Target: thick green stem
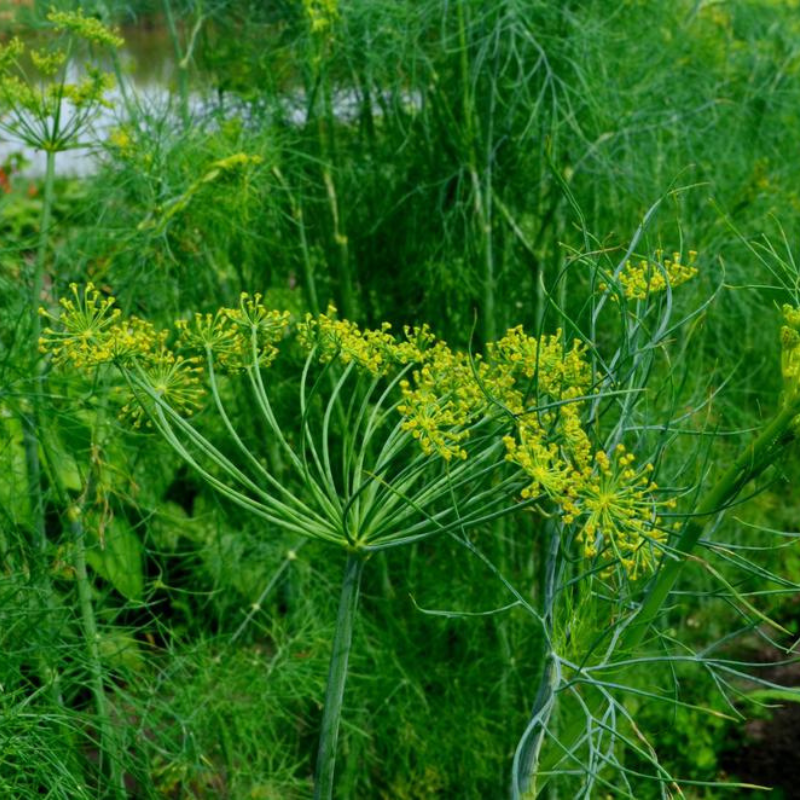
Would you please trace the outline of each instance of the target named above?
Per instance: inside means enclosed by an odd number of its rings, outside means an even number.
[[[105,691],[102,662],[99,646],[100,639],[93,607],[91,585],[87,574],[86,559],[85,530],[82,522],[79,507],[74,507],[70,512],[70,526],[74,547],[74,564],[83,629],[88,652],[92,691],[94,696],[100,731],[101,768],[103,768],[103,756],[107,761],[107,767],[111,782],[111,788],[116,798],[124,798],[126,794],[119,750],[109,710],[107,697]]]
[[[685,565],[705,531],[715,523],[718,517],[748,483],[759,475],[774,461],[781,449],[794,439],[793,423],[800,410],[800,396],[794,396],[765,428],[759,436],[747,447],[699,502],[693,515],[686,525],[672,553],[655,578],[636,616],[621,636],[616,650],[625,658],[630,658],[642,641],[659,614]],[[541,774],[540,787],[548,781],[551,773],[575,747],[586,727],[584,719],[576,718],[568,723],[559,739],[561,746],[551,747],[539,763],[538,770]],[[587,708],[596,716],[604,702],[600,694],[586,700]]]
[[[331,656],[316,768],[314,800],[330,800],[333,796],[336,749],[354,624],[358,603],[360,585],[363,568],[363,559],[359,553],[348,553],[341,591],[340,602]]]
[[[792,423],[798,412],[798,401],[788,404],[767,426],[753,443],[743,451],[711,490],[702,498],[694,514],[685,527],[675,547],[677,557],[667,561],[649,591],[635,619],[622,637],[620,649],[624,652],[636,648],[642,641],[649,627],[658,615],[685,564],[704,532],[745,486],[773,462],[779,450],[793,438]]]

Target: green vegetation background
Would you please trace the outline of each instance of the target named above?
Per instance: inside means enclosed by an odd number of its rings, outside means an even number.
[[[335,302],[343,315],[366,325],[428,322],[448,343],[463,346],[493,338],[520,322],[533,332],[580,324],[597,265],[613,270],[648,211],[654,208],[638,252],[699,250],[700,276],[674,295],[684,313],[704,307],[661,360],[640,420],[643,427],[698,406],[686,420],[685,471],[728,460],[780,399],[779,306],[788,299],[774,281],[790,264],[800,226],[800,8],[789,0],[558,2],[526,0],[189,1],[81,3],[82,8],[164,47],[172,65],[168,99],[137,101],[132,82],[116,104],[117,123],[97,141],[96,172],[82,179],[59,178],[44,301],[63,296],[72,280],[113,290],[122,308],[168,326],[175,318],[233,303],[243,290],[264,292],[270,305],[301,315]],[[44,555],[32,548],[21,426],[32,384],[27,278],[38,235],[41,189],[7,160],[0,206],[0,791],[6,797],[105,797],[70,543],[58,483],[74,496],[94,469],[98,502],[88,517],[89,564],[114,723],[123,733],[127,789],[131,797],[297,799],[309,795],[341,563],[320,547],[275,534],[219,500],[154,435],[116,423],[101,456],[89,451],[90,431],[103,389],[52,376],[46,405],[52,429],[46,519],[51,546]],[[511,758],[533,702],[542,669],[539,633],[520,609],[501,616],[446,618],[419,610],[483,611],[505,605],[508,595],[483,564],[447,539],[379,555],[365,582],[348,683],[338,771],[340,798],[490,798],[507,796]],[[737,796],[740,791],[692,785],[692,781],[769,780],[770,776],[740,773],[745,723],[631,696],[628,709],[690,798]],[[732,650],[755,661],[773,656],[700,568],[690,572],[662,629],[676,640],[701,648],[744,626]],[[528,513],[473,535],[476,543],[523,592],[537,591],[545,546],[543,517]],[[754,544],[760,527],[792,531],[800,505],[791,490],[797,466],[788,462],[743,510],[728,516],[722,539]],[[642,687],[664,676],[687,703],[731,714],[709,675],[688,668],[670,676],[641,675]],[[763,608],[796,633],[798,604],[772,583],[747,577],[741,588],[761,591]],[[800,582],[800,556],[794,546],[753,554],[754,562]],[[57,598],[46,621],[30,575],[50,573]],[[631,756],[628,797],[661,797]],[[5,23],[9,30],[33,31],[47,10],[36,3]],[[41,684],[41,663],[59,671],[63,702],[55,704]],[[272,376],[291,420],[292,365]],[[261,157],[240,170],[219,171],[216,163],[238,152]],[[255,441],[260,435],[242,406],[238,422]],[[743,715],[765,713],[743,702]]]

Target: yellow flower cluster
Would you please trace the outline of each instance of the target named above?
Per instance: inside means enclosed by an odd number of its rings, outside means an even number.
[[[437,455],[448,461],[454,458],[465,459],[468,453],[462,445],[469,436],[468,426],[478,418],[486,404],[486,395],[475,378],[473,364],[465,353],[453,353],[444,342],[438,342],[425,352],[423,365],[412,373],[412,380],[401,380],[403,399],[397,410],[404,416],[402,427],[418,440],[423,451],[428,455]]]
[[[70,33],[90,43],[115,49],[124,45],[124,40],[115,29],[111,29],[106,26],[96,17],[85,17],[81,9],[74,11],[58,11],[54,9],[47,14],[47,20],[53,25],[56,30]]]
[[[136,317],[123,319],[113,297],[104,297],[91,282],[82,291],[74,282],[70,287],[71,297],[60,300],[61,310],[58,316],[43,308],[38,309],[40,314],[56,325],[43,329],[39,342],[40,351],[53,355],[53,362],[59,366],[70,366],[80,371],[92,371],[105,365],[114,365],[141,380],[149,390],[179,413],[190,416],[201,405],[203,394],[200,377],[201,371],[195,358],[176,355],[167,346],[167,331],[158,332],[152,324]],[[131,418],[137,427],[155,412],[156,399],[144,389],[134,392],[127,383],[123,390],[127,396],[121,415]]]
[[[29,56],[34,66],[41,75],[45,77],[51,77],[55,76],[66,61],[67,54],[62,51],[57,51],[49,52],[45,50],[29,50]]]
[[[216,361],[224,368],[235,370],[243,365],[248,348],[248,342],[240,332],[233,327],[228,317],[222,309],[213,314],[205,314],[195,313],[190,320],[178,320],[175,324],[179,332],[179,345],[184,348],[212,354]]]
[[[667,286],[675,288],[697,276],[698,270],[695,266],[697,251],[689,250],[687,264],[681,263],[681,254],[677,252],[673,253],[673,258],[662,259],[663,254],[660,250],[655,253],[655,261],[641,259],[638,264],[628,261],[618,277],[626,298],[638,300],[644,300],[650,295],[666,290]],[[602,283],[599,287],[600,291],[608,291],[608,284]]]
[[[665,539],[656,509],[674,506],[674,500],[658,501],[655,494],[657,486],[649,480],[652,464],[638,472],[633,465],[634,459],[620,444],[611,460],[602,450],[592,455],[592,444],[582,419],[591,382],[591,369],[586,356],[586,346],[576,340],[568,350],[562,344],[562,333],[533,340],[519,327],[511,330],[487,351],[495,363],[510,368],[518,384],[505,390],[506,404],[517,409],[516,436],[505,436],[506,460],[519,466],[531,480],[522,493],[523,498],[547,501],[557,506],[564,524],[578,526],[578,541],[582,542],[585,556],[607,564],[605,573],[618,563],[632,580],[654,567]],[[524,396],[520,393],[526,379],[530,383]]]
[[[391,350],[395,340],[388,332],[391,326],[385,322],[379,330],[361,330],[357,324],[347,320],[340,320],[336,318],[337,309],[332,305],[328,305],[327,312],[314,317],[310,313],[298,327],[298,342],[305,348],[310,351],[315,349],[319,359],[323,364],[337,360],[345,365],[352,364],[376,376],[385,374],[392,365]]]
[[[114,76],[94,67],[88,66],[85,69],[85,77],[77,83],[66,83],[61,86],[50,86],[54,104],[58,99],[59,95],[70,102],[76,109],[80,109],[95,106],[102,106],[110,109],[112,105],[105,97],[106,93],[115,87],[115,81]]]
[[[261,294],[257,293],[251,296],[247,293],[241,293],[239,308],[226,308],[221,310],[221,314],[225,317],[244,339],[246,346],[239,345],[240,354],[243,350],[248,354],[237,361],[229,358],[227,366],[234,369],[240,369],[253,365],[264,367],[269,366],[279,354],[276,344],[284,338],[288,330],[290,315],[288,311],[271,310],[266,308]]]
[[[27,48],[27,54],[35,69],[35,78],[24,65],[25,46],[17,37],[0,47],[0,109],[3,113],[0,128],[13,134],[32,147],[57,152],[69,149],[89,125],[93,112],[100,106],[110,106],[105,94],[114,86],[113,76],[89,64],[82,68],[80,80],[69,82],[66,77],[71,73],[68,63],[70,57],[75,55],[74,39],[82,39],[92,45],[116,48],[124,43],[117,33],[104,26],[97,18],[84,16],[82,12],[61,12],[53,10],[46,16],[54,30],[66,34],[68,41],[59,36],[43,49]],[[74,113],[63,113],[62,104],[70,104]]]
[[[577,505],[581,526],[577,537],[583,542],[587,557],[603,554],[607,560],[617,560],[633,580],[656,565],[667,538],[659,513],[661,509],[675,509],[675,499],[655,500],[655,493],[659,486],[649,479],[654,467],[650,463],[640,470],[634,466],[635,457],[619,444],[611,459],[603,450],[594,455],[594,470],[584,472],[577,493]]]
[[[556,400],[577,396],[587,390],[591,381],[591,369],[585,358],[586,346],[575,339],[570,349],[565,351],[562,343],[563,333],[560,328],[552,335],[535,338],[526,335],[521,325],[507,331],[504,337],[487,347],[488,356],[494,362],[510,367],[518,377],[536,381],[539,393]]]
[[[0,44],[0,72],[6,72],[17,65],[18,60],[25,51],[25,47],[23,43],[19,38],[15,36],[6,44]]]
[[[513,437],[506,437],[507,459],[521,467],[533,481],[521,492],[524,498],[546,498],[559,507],[563,523],[578,526],[577,540],[583,544],[584,555],[607,565],[603,573],[610,574],[614,564],[619,564],[633,581],[656,566],[667,537],[659,514],[662,509],[674,509],[675,499],[656,500],[657,485],[649,479],[654,467],[648,463],[641,471],[635,468],[633,455],[626,452],[624,445],[618,445],[612,459],[601,449],[582,467],[578,467],[576,454],[565,439],[557,444],[549,440],[538,426],[520,425],[518,430],[519,442]]]
[[[469,435],[469,428],[484,417],[497,415],[502,411],[518,417],[520,430],[532,430],[539,425],[527,418],[526,407],[544,405],[549,401],[570,400],[557,410],[545,411],[540,416],[543,424],[550,424],[574,441],[574,451],[581,454],[589,445],[578,419],[582,403],[574,399],[585,393],[591,380],[591,370],[584,356],[586,347],[576,341],[568,351],[563,348],[561,330],[552,336],[529,337],[520,326],[509,330],[503,338],[487,346],[486,358],[451,351],[442,341],[425,350],[422,367],[412,373],[412,380],[401,383],[404,399],[399,409],[405,416],[404,427],[417,437],[426,453],[439,455],[447,460],[466,457],[465,442]]]
[[[386,374],[396,366],[422,362],[426,359],[426,353],[436,341],[428,326],[404,326],[404,339],[398,341],[390,332],[391,324],[384,322],[379,329],[362,329],[352,321],[336,319],[337,310],[333,305],[329,305],[326,312],[315,317],[309,313],[303,322],[298,325],[298,342],[308,351],[315,350],[320,361],[325,364],[335,360],[345,365],[351,363],[377,377]]]
[[[657,499],[657,487],[651,480],[652,464],[639,469],[621,444],[611,456],[594,448],[584,421],[593,377],[585,343],[565,343],[562,331],[531,338],[518,326],[487,347],[484,356],[454,351],[425,326],[403,329],[403,335],[395,339],[387,322],[373,331],[336,317],[335,307],[323,314],[307,317],[296,329],[298,344],[316,361],[353,367],[375,378],[396,377],[400,395],[396,408],[401,417],[400,427],[416,440],[425,454],[448,462],[467,459],[472,434],[478,426],[505,436],[506,460],[530,479],[521,494],[524,499],[554,506],[564,524],[573,527],[587,557],[597,561],[604,575],[618,564],[632,580],[654,567],[666,538],[659,515],[675,501]],[[136,390],[122,411],[138,425],[156,414],[162,401],[178,414],[189,415],[202,402],[201,357],[225,371],[251,370],[270,366],[278,354],[278,343],[287,335],[290,314],[265,308],[261,295],[241,294],[238,308],[224,308],[177,322],[177,354],[167,346],[168,334],[137,318],[123,320],[111,297],[105,297],[90,283],[82,292],[73,284],[70,298],[62,300],[58,326],[44,329],[41,348],[53,355],[55,363],[85,370],[111,363],[127,372]],[[795,381],[800,373],[800,309],[786,311],[784,375]]]
[[[786,324],[781,329],[782,356],[781,361],[782,373],[786,389],[793,392],[800,388],[800,309],[787,304],[782,308]]]
[[[304,9],[313,33],[323,32],[330,28],[339,16],[339,4],[338,0],[302,0]]]
[[[200,359],[196,357],[187,358],[174,353],[164,345],[150,357],[144,360],[141,366],[142,374],[148,387],[156,397],[140,390],[121,408],[121,416],[130,418],[135,427],[140,427],[143,421],[149,425],[151,419],[156,415],[158,402],[164,402],[180,415],[191,416],[202,404],[205,393],[201,380],[202,369],[199,365]]]
[[[126,126],[111,129],[108,134],[107,143],[117,154],[123,158],[129,159],[133,157],[136,151],[134,141],[130,131]]]
[[[575,477],[579,474],[563,456],[561,450],[555,442],[548,442],[539,426],[522,424],[518,428],[519,444],[513,436],[504,437],[507,453],[505,459],[520,466],[533,481],[520,493],[525,500],[543,495],[559,504],[562,508],[571,510],[571,498],[575,492]]]
[[[92,283],[88,283],[82,292],[74,282],[70,287],[72,297],[59,300],[62,310],[60,316],[56,317],[44,308],[39,309],[39,315],[59,324],[59,330],[48,327],[44,328],[39,343],[40,351],[52,353],[54,362],[61,366],[69,364],[78,369],[84,369],[94,367],[111,360],[110,342],[114,337],[113,331],[119,326],[120,309],[114,308],[115,297],[104,298]]]
[[[251,295],[242,292],[239,308],[222,308],[213,314],[195,314],[191,320],[180,320],[175,323],[179,331],[179,346],[183,349],[198,351],[211,358],[225,371],[239,371],[256,364],[262,367],[268,367],[279,354],[276,345],[286,334],[289,322],[289,313],[266,309],[259,294]]]

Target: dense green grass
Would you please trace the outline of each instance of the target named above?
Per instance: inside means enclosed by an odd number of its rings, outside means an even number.
[[[118,132],[97,142],[96,173],[75,181],[57,173],[41,301],[52,308],[71,282],[93,281],[125,310],[168,328],[177,318],[235,303],[241,291],[259,291],[296,320],[331,303],[364,326],[428,322],[447,342],[477,352],[512,325],[586,339],[608,360],[619,347],[617,394],[598,400],[595,432],[659,463],[659,483],[676,491],[682,516],[781,404],[780,304],[797,299],[798,277],[792,254],[800,225],[799,166],[793,157],[800,120],[800,30],[793,2],[605,2],[341,0],[332,18],[315,2],[154,2],[78,4],[114,23],[166,28],[176,69],[168,108],[139,100],[121,62],[128,103],[117,102]],[[11,192],[0,196],[0,712],[0,795],[17,798],[305,798],[311,791],[344,554],[261,525],[213,492],[156,434],[118,419],[113,386],[50,369],[38,390],[31,294],[44,200],[41,182],[11,173]],[[559,542],[556,519],[530,509],[468,533],[467,543],[445,536],[373,556],[365,573],[338,749],[337,796],[344,798],[489,798],[509,796],[514,754],[546,676],[544,628],[522,607],[490,614],[514,601],[509,585],[538,609],[552,590],[558,597],[545,626],[564,657],[591,663],[610,628],[640,600],[639,587],[590,581],[576,542]],[[621,671],[615,717],[601,719],[618,737],[603,755],[582,750],[540,796],[662,797],[673,778],[689,797],[738,797],[741,788],[697,785],[749,779],[722,770],[724,744],[757,709],[745,696],[755,686],[712,659],[751,660],[793,644],[756,614],[767,614],[797,636],[797,546],[796,454],[791,452],[752,484],[698,551],[640,654],[659,659]],[[630,248],[634,258],[698,250],[699,277],[644,306],[606,303],[597,325],[598,284],[612,275]],[[303,492],[234,380],[228,390],[238,431],[300,496]],[[269,374],[271,396],[289,436],[301,436],[296,403],[300,358],[288,349]],[[22,429],[38,418],[45,545],[38,538]],[[564,690],[548,723],[557,738],[582,711]],[[196,424],[219,447],[234,450],[218,417],[203,412]],[[36,4],[16,26],[24,33],[42,25],[46,9]]]

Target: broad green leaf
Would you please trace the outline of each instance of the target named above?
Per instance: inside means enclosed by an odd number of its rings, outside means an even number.
[[[21,420],[8,409],[0,407],[0,473],[4,477],[0,481],[0,507],[11,523],[28,527],[31,523],[31,514],[22,426]]]
[[[106,524],[103,533],[103,539],[101,543],[96,524],[91,525],[92,538],[94,545],[87,550],[87,561],[95,572],[110,582],[122,595],[131,600],[141,600],[144,589],[142,546],[139,537],[131,530],[126,520],[114,517]],[[89,517],[90,523],[94,522],[95,518]]]
[[[51,475],[62,489],[78,493],[84,488],[80,470],[75,459],[62,440],[60,433],[53,425],[42,426],[41,432],[45,437],[43,446],[47,455],[47,466],[52,471]]]

